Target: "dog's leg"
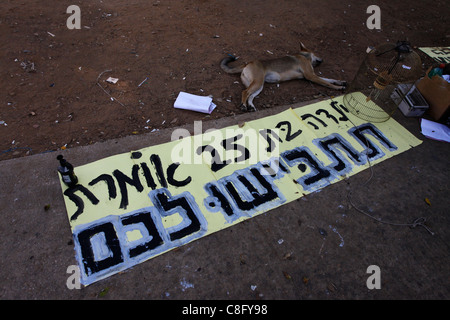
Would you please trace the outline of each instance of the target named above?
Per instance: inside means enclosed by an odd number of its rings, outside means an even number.
[[[317,76],[314,72],[314,68],[310,65],[308,65],[303,68],[302,72],[305,79],[315,83],[332,89],[339,90],[344,90],[346,87],[346,83],[343,81],[335,80]]]
[[[262,91],[264,82],[258,81],[253,81],[247,89],[242,92],[241,109],[243,111],[256,111],[256,109],[253,103],[253,99]]]
[[[306,73],[308,74],[304,74],[305,79],[315,83],[332,89],[339,90],[345,90],[347,84],[343,81],[331,79],[320,77],[313,73]]]
[[[263,67],[259,61],[255,61],[248,64],[244,69],[241,74],[241,82],[245,85],[247,89],[242,92],[242,98],[240,107],[242,111],[257,111],[253,103],[253,99],[262,91],[264,83],[265,73]]]
[[[256,111],[256,109],[253,103],[253,99],[263,90],[263,83],[254,93],[250,94],[250,95],[248,99],[248,111]]]
[[[319,77],[323,80],[327,82],[338,86],[342,86],[346,87],[347,85],[346,81],[344,81],[332,79],[321,77]]]

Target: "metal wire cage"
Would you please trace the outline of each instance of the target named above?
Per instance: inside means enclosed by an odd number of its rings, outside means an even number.
[[[353,114],[362,119],[371,122],[383,122],[388,120],[395,111],[405,96],[411,89],[422,73],[422,69],[421,60],[418,54],[412,50],[409,43],[404,41],[395,44],[389,43],[378,46],[370,51],[361,65],[355,77],[349,86],[343,98],[344,104]]]

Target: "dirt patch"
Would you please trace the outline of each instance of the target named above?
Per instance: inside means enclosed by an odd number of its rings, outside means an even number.
[[[316,71],[327,77],[351,81],[364,56],[367,46],[407,39],[415,46],[449,46],[450,40],[445,20],[450,10],[448,1],[434,1],[432,6],[426,2],[415,0],[405,2],[391,1],[377,1],[381,11],[381,30],[369,30],[366,26],[368,1],[354,1],[340,2],[332,0],[314,1],[259,1],[255,2],[198,0],[192,1],[144,1],[140,0],[76,1],[81,10],[81,30],[69,30],[66,25],[68,3],[58,1],[49,5],[41,0],[3,1],[0,17],[1,51],[2,56],[0,90],[2,94],[0,119],[0,160],[79,146],[135,134],[144,134],[156,129],[179,126],[198,120],[215,119],[241,113],[238,107],[243,87],[238,76],[223,74],[218,62],[228,53],[241,57],[243,61],[272,58],[297,53],[301,41],[325,60]],[[338,95],[335,91],[304,81],[292,81],[282,84],[267,84],[264,90],[254,102],[260,108],[310,100],[325,95]],[[209,115],[174,109],[173,104],[180,90],[199,95],[212,95],[218,107]],[[117,84],[109,84],[105,80],[110,76],[120,79]],[[138,86],[148,76],[148,81]]]

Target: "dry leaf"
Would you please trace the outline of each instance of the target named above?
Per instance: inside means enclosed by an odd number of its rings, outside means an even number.
[[[283,257],[284,260],[291,260],[292,258],[292,253],[286,253]]]
[[[426,203],[430,206],[431,206],[431,200],[430,202],[429,198],[426,198],[424,199]]]
[[[287,272],[283,271],[283,276],[284,274],[285,278],[290,280],[292,278]]]

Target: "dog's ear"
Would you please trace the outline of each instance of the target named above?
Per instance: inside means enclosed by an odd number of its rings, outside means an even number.
[[[300,42],[300,47],[301,51],[308,51],[308,50],[302,42]]]

